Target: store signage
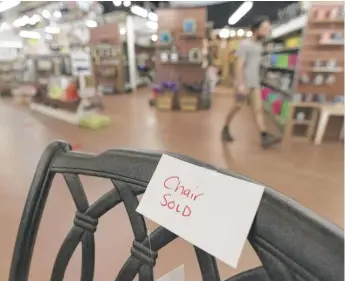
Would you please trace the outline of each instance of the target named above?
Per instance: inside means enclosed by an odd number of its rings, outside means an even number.
[[[231,266],[236,267],[259,205],[265,187],[245,181],[185,162],[169,156],[163,155],[155,171],[139,205],[137,211],[149,219],[159,224],[187,241],[200,248]]]
[[[80,50],[80,51],[71,52],[71,54],[72,74],[76,76],[81,75],[92,75],[92,66],[90,54],[86,52]]]

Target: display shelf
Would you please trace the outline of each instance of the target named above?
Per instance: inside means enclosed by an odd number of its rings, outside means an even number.
[[[334,68],[332,69],[333,68],[321,67],[315,67],[311,69],[312,72],[329,73],[336,73],[343,72],[343,68],[339,67]]]
[[[179,60],[181,61],[171,62],[173,61],[166,62],[162,62],[162,65],[184,65],[189,66],[187,65],[193,66],[197,66],[201,67],[202,63],[203,62],[197,62],[183,61]]]
[[[319,45],[324,46],[342,46],[344,45],[344,41],[341,42],[333,40],[325,41],[320,40],[319,43]]]
[[[268,54],[285,53],[295,52],[299,51],[300,48],[299,47],[295,47],[291,48],[287,47],[289,48],[282,48],[270,49],[263,51],[263,54]]]
[[[284,95],[288,97],[290,97],[294,94],[292,92],[282,89],[277,85],[275,85],[270,82],[266,80],[262,80],[261,83],[263,85],[270,88],[275,90]]]
[[[93,63],[94,75],[96,82],[96,87],[100,89],[103,94],[117,94],[125,92],[125,62],[122,42],[118,24],[107,24],[90,29],[90,43]]]
[[[327,19],[315,20],[311,20],[310,23],[313,24],[328,24],[326,25],[333,24],[344,24],[344,19],[342,18],[338,18],[340,19]]]
[[[334,18],[330,18],[335,14],[341,14],[343,6],[340,2],[329,2],[325,3],[319,2],[312,2],[306,26],[303,35],[303,42],[298,59],[299,63],[295,75],[294,89],[296,93],[291,100],[299,99],[298,103],[292,101],[286,134],[286,139],[292,139],[296,136],[293,135],[294,127],[303,125],[307,128],[303,137],[310,142],[313,139],[318,121],[318,116],[325,104],[336,104],[343,101],[344,89],[344,72],[343,68],[344,60],[343,46],[344,42],[344,19]],[[329,131],[330,135],[339,135],[340,124],[335,123],[330,125]],[[293,117],[299,113],[302,120],[297,120]],[[309,115],[309,118],[304,117],[307,111]]]
[[[284,71],[291,72],[295,72],[295,68],[283,67],[271,66],[261,65],[261,67],[269,70]]]
[[[265,41],[265,43],[276,40],[280,40],[291,35],[292,34],[301,32],[305,26],[308,20],[308,16],[307,14],[303,14],[293,19],[286,23],[272,29],[271,36],[270,38]]]
[[[203,66],[205,54],[202,52],[205,46],[206,36],[206,29],[207,15],[205,7],[196,7],[187,9],[179,8],[159,9],[155,12],[158,14],[158,39],[156,43],[156,58],[155,62],[156,68],[155,85],[158,87],[153,89],[156,101],[156,108],[163,109],[174,109],[194,111],[198,106],[203,94],[202,92],[198,93],[196,98],[194,93],[192,97],[185,95],[186,89],[181,85],[198,85],[203,83],[205,79],[205,70]],[[171,88],[165,85],[175,85]]]

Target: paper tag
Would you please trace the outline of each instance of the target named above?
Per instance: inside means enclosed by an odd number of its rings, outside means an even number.
[[[231,266],[236,267],[263,194],[265,188],[259,185],[225,175],[176,159],[167,155],[163,155],[139,204],[137,211],[149,219],[159,224],[187,241],[200,248]]]
[[[184,265],[181,265],[181,266],[175,269],[157,280],[158,281],[184,281],[185,279]]]

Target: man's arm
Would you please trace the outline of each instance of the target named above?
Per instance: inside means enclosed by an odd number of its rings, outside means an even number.
[[[244,74],[243,76],[244,70],[244,62],[243,58],[239,57],[238,57],[236,61],[235,70],[235,76],[237,85],[243,85],[244,83]]]
[[[242,89],[244,84],[245,86],[244,67],[244,66],[246,62],[248,54],[247,47],[247,45],[245,41],[241,41],[236,52],[236,57],[237,57],[236,61],[235,70],[236,83],[237,85],[242,87]]]

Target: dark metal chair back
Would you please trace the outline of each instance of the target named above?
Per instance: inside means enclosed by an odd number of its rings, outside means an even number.
[[[9,281],[27,281],[36,237],[53,178],[57,174],[63,175],[76,206],[74,224],[65,239],[57,255],[50,281],[63,281],[66,268],[72,255],[80,242],[82,246],[82,281],[94,281],[95,251],[94,231],[96,231],[99,218],[123,201],[134,233],[134,239],[130,256],[116,277],[116,281],[131,281],[138,273],[140,281],[154,281],[153,271],[159,250],[178,237],[174,234],[162,227],[157,228],[148,238],[144,218],[135,211],[138,204],[137,196],[143,193],[159,161],[162,154],[158,153],[118,149],[110,150],[98,155],[91,155],[71,151],[71,146],[63,142],[54,142],[46,148],[38,165],[28,196],[19,228],[11,265]],[[229,279],[235,281],[344,281],[344,246],[343,231],[334,225],[318,217],[292,200],[267,187],[248,239],[262,262],[262,267],[248,271]],[[84,175],[107,178],[113,183],[114,188],[105,194],[90,206],[78,175]],[[215,258],[195,246],[203,281],[220,281]],[[238,178],[249,181],[250,179],[207,165],[187,157],[170,154],[176,158]]]

